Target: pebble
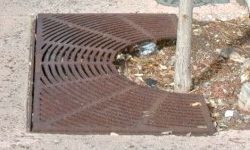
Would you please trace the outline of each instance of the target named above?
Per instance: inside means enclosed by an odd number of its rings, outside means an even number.
[[[233,48],[224,48],[222,49],[216,49],[216,52],[219,53],[220,56],[226,59],[228,59],[229,58],[231,54],[234,50]]]
[[[148,79],[145,79],[146,84],[151,87],[155,87],[156,86],[158,82],[155,80],[151,78],[146,78]]]
[[[226,110],[225,115],[224,115],[227,119],[229,117],[233,117],[234,113],[234,110]]]
[[[143,43],[138,46],[139,54],[141,56],[147,56],[152,54],[156,52],[157,50],[158,52],[158,48],[157,45],[153,42],[145,42]]]

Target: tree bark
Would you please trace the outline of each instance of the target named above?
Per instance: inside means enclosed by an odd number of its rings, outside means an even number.
[[[174,77],[175,83],[175,91],[181,93],[189,92],[191,88],[192,83],[191,78],[191,48],[192,28],[192,22],[193,4],[193,0],[182,0],[180,1],[179,12],[179,16],[177,34],[177,42],[176,53],[175,74],[175,79]]]

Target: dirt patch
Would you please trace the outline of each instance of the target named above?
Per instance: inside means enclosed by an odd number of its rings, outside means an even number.
[[[218,130],[233,129],[243,129],[250,128],[250,114],[239,110],[237,104],[238,95],[240,92],[241,82],[240,78],[241,68],[241,63],[220,56],[216,51],[219,49],[229,48],[241,55],[244,58],[250,58],[250,20],[247,18],[240,18],[240,19],[223,22],[224,21],[202,22],[194,21],[193,26],[192,53],[192,71],[193,87],[190,93],[201,94],[204,96],[211,111],[211,115],[214,120],[214,124]],[[126,77],[140,85],[149,86],[153,88],[156,88],[167,91],[173,91],[174,85],[174,77],[175,49],[176,49],[175,45],[176,41],[160,41],[156,44],[159,46],[159,51],[149,56],[138,56],[136,52],[134,54],[126,53],[118,55],[119,59],[117,62],[117,67],[120,73],[125,75]],[[233,116],[226,116],[232,112],[233,112]]]

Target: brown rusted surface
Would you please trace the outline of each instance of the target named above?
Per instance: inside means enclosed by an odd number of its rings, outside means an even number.
[[[211,134],[215,131],[212,124],[206,104],[201,96],[193,95],[171,93],[140,86],[130,81],[126,78],[118,73],[114,64],[115,59],[117,54],[127,49],[126,48],[139,42],[150,40],[171,39],[176,38],[176,27],[177,19],[175,15],[157,14],[39,14],[37,20],[34,79],[32,126],[32,131],[37,132],[88,134],[107,134],[111,132],[115,132],[119,134],[163,134],[171,130],[173,134],[185,134],[190,132],[193,134]]]

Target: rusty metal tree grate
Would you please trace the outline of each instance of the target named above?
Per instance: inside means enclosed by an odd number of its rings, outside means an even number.
[[[32,119],[32,131],[37,132],[62,133],[91,134],[106,134],[111,132],[115,132],[121,134],[161,134],[167,131],[171,131],[175,134],[185,134],[190,132],[193,134],[211,134],[215,131],[210,118],[208,109],[202,97],[195,95],[179,94],[160,91],[137,85],[118,73],[114,64],[116,55],[124,50],[128,47],[142,41],[166,39],[176,39],[176,25],[177,19],[175,15],[157,14],[39,14],[37,19],[36,38],[35,59]],[[194,107],[192,104],[197,102],[202,104]]]

